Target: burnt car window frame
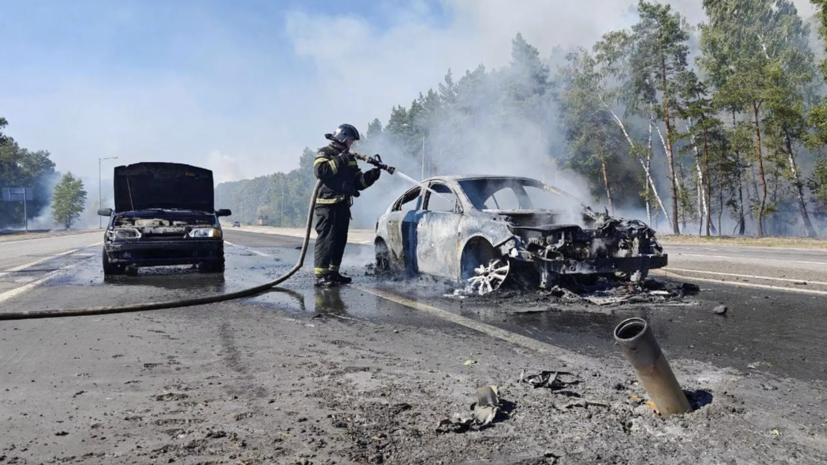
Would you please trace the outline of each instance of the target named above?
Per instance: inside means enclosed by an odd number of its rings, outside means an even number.
[[[442,181],[433,181],[428,184],[428,188],[432,189],[437,185],[445,187],[454,197],[455,201],[453,211],[449,212],[440,210],[436,211],[430,210],[430,199],[433,194],[430,190],[425,190],[424,201],[423,199],[421,211],[425,211],[443,213],[463,214],[464,210],[460,197],[457,192],[446,183]]]
[[[414,186],[400,196],[394,203],[391,209],[391,212],[398,212],[402,211],[402,207],[410,202],[415,201],[417,202],[414,209],[413,207],[410,211],[415,211],[419,210],[422,204],[422,190],[423,190],[421,186]],[[405,200],[409,194],[413,192],[417,192],[415,196],[406,201]]]
[[[459,188],[468,199],[469,204],[475,209],[479,211],[491,210],[485,205],[485,201],[491,199],[493,195],[509,187],[517,198],[520,203],[527,202],[526,206],[518,209],[525,210],[538,209],[525,189],[528,186],[543,190],[549,190],[544,188],[545,184],[540,181],[534,179],[521,177],[503,177],[501,178],[482,178],[461,180],[458,182]],[[484,199],[480,199],[481,196],[469,195],[468,188],[473,186],[477,183],[491,183],[497,188],[496,190],[490,189],[480,190],[480,192],[486,193],[490,191],[490,195],[486,196]],[[475,199],[482,200],[481,206],[474,202]],[[472,195],[478,192],[471,192]]]

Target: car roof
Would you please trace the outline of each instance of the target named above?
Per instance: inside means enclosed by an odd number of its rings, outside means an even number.
[[[447,175],[445,176],[438,176],[427,179],[423,181],[447,180],[460,181],[483,180],[496,179],[498,180],[503,179],[524,180],[536,181],[538,180],[521,176],[495,175]]]

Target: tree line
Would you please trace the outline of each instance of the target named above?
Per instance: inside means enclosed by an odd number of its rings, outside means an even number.
[[[0,202],[0,229],[13,228],[18,229],[23,227],[26,220],[30,221],[42,215],[43,210],[51,205],[51,213],[55,223],[68,229],[76,222],[85,208],[86,194],[82,181],[70,173],[62,174],[55,171],[55,164],[50,158],[50,153],[44,150],[32,151],[22,147],[11,137],[4,133],[9,121],[0,116],[0,188],[24,188],[32,190],[32,200],[26,202],[25,209],[22,201]],[[59,182],[53,183],[59,178]]]
[[[822,37],[827,33],[826,0],[812,0],[820,8],[816,17],[805,21],[790,0],[702,0],[707,19],[693,26],[667,3],[640,1],[637,5],[638,21],[628,29],[607,32],[596,44],[567,51],[557,47],[545,58],[519,34],[512,41],[511,62],[500,69],[475,68],[456,79],[450,70],[438,86],[423,93],[409,105],[394,106],[385,125],[377,118],[368,124],[358,150],[386,154],[404,172],[415,177],[439,174],[524,174],[566,182],[575,172],[593,202],[604,204],[609,211],[637,215],[673,233],[783,235],[818,236],[827,214],[827,102],[824,98],[827,62],[817,63],[816,55],[826,55],[810,23],[816,24]],[[272,224],[301,225],[312,184],[312,151],[305,148],[298,170],[219,186],[217,196],[250,223],[258,214],[269,214]],[[384,195],[372,198],[380,204],[373,213],[380,213],[391,200]]]

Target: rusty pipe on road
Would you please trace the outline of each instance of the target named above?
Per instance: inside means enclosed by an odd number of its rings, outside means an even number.
[[[631,318],[622,322],[615,328],[614,336],[627,359],[633,367],[639,380],[651,398],[660,414],[665,418],[675,414],[689,413],[692,409],[688,400],[677,380],[659,346],[648,323],[640,318]]]

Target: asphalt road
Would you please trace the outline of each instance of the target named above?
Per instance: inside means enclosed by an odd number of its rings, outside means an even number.
[[[597,367],[594,376],[630,376],[611,337],[615,324],[629,316],[647,317],[669,359],[686,372],[690,366],[713,366],[721,372],[702,370],[691,379],[720,384],[752,374],[754,386],[789,386],[788,392],[807,392],[808,398],[792,398],[775,406],[796,416],[790,424],[806,424],[801,434],[810,434],[823,418],[823,390],[827,376],[827,347],[821,343],[826,327],[822,303],[827,292],[827,253],[808,250],[679,246],[667,246],[671,264],[663,281],[673,285],[686,281],[699,283],[700,293],[671,301],[603,306],[550,302],[542,296],[509,295],[484,298],[459,298],[451,294],[453,284],[427,278],[412,280],[379,280],[366,273],[373,254],[369,246],[350,245],[342,271],[356,277],[353,287],[321,292],[312,287],[312,253],[303,270],[280,291],[219,305],[136,314],[0,323],[0,389],[5,389],[1,410],[0,459],[37,452],[30,463],[76,456],[93,461],[143,461],[171,454],[211,455],[204,439],[181,445],[199,422],[214,425],[217,417],[243,419],[282,403],[263,392],[283,391],[287,397],[313,389],[318,381],[341,375],[362,388],[362,394],[338,399],[343,403],[376,398],[379,385],[357,376],[365,367],[351,367],[336,376],[335,360],[372,360],[373,372],[390,371],[398,364],[409,367],[393,375],[400,379],[415,365],[418,377],[411,390],[456,389],[454,384],[443,385],[463,359],[487,357],[489,376],[536,357],[521,350],[528,348],[580,367]],[[100,267],[100,233],[0,244],[0,311],[70,308],[169,300],[230,292],[272,280],[291,267],[298,256],[299,239],[226,230],[227,269],[224,275],[202,274],[187,268],[142,269],[139,276],[104,280]],[[123,458],[106,440],[114,435],[131,450]],[[243,442],[232,435],[223,457],[232,459]],[[121,425],[118,434],[95,430],[114,421]],[[285,421],[304,432],[301,413]],[[723,303],[730,308],[725,316],[713,314],[711,309]],[[329,331],[309,342],[303,331]],[[285,444],[304,439],[281,431]],[[340,433],[315,431],[325,442]],[[323,324],[328,318],[344,324],[336,330]],[[160,410],[145,402],[145,397],[168,406]],[[136,434],[134,421],[153,430]],[[471,446],[448,445],[445,454]],[[196,410],[203,416],[198,419],[180,417]],[[504,442],[494,448],[527,447]],[[356,350],[353,337],[369,345]],[[178,441],[159,448],[168,435]],[[318,347],[327,343],[339,358]],[[767,398],[753,403],[769,410]],[[696,434],[718,434],[706,426]],[[350,457],[353,462],[374,461],[369,458]],[[155,449],[141,451],[144,444],[155,444]],[[87,428],[79,436],[69,428]],[[271,438],[259,446],[273,448]],[[259,401],[240,404],[251,396]],[[70,442],[59,440],[66,431]]]
[[[401,321],[422,325],[439,325],[445,322],[424,312],[387,313],[390,301],[363,291],[376,291],[430,306],[473,320],[589,356],[619,356],[611,336],[613,327],[625,317],[642,316],[651,321],[662,346],[677,357],[698,360],[732,368],[760,367],[770,373],[807,379],[827,380],[827,348],[819,342],[827,330],[823,303],[827,293],[827,252],[769,248],[690,246],[669,245],[670,265],[657,279],[698,283],[702,292],[677,301],[610,306],[554,305],[540,298],[482,298],[462,299],[452,296],[453,284],[426,278],[410,281],[381,281],[365,275],[365,265],[372,261],[371,247],[351,244],[344,263],[345,271],[356,277],[357,289],[347,290],[331,299],[314,291],[308,269],[313,265],[310,253],[304,271],[286,285],[289,293],[272,293],[246,300],[300,314],[313,313],[329,305],[352,317],[378,321]],[[27,309],[75,308],[183,298],[198,295],[225,293],[270,281],[290,267],[298,257],[299,239],[226,230],[228,269],[224,276],[204,275],[189,269],[146,269],[137,277],[104,281],[100,270],[98,233],[23,242],[0,244],[0,303],[4,308]],[[730,308],[726,316],[714,315],[712,309],[722,303]]]

